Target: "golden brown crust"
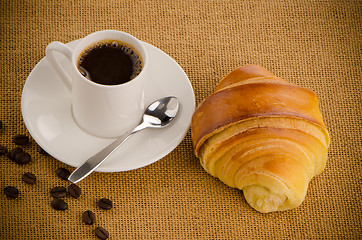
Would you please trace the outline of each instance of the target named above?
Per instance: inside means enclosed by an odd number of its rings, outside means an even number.
[[[205,141],[204,137],[218,129],[229,124],[238,122],[245,119],[263,116],[287,116],[297,118],[301,118],[325,127],[319,110],[318,101],[316,94],[308,89],[292,85],[273,83],[267,83],[261,82],[241,85],[221,90],[211,95],[202,102],[197,108],[193,116],[191,125],[192,133],[192,137],[195,149],[199,149],[200,145]]]
[[[286,81],[282,79],[277,77],[272,73],[263,67],[258,65],[247,65],[238,68],[234,70],[222,79],[217,86],[216,85],[215,92],[216,92],[224,88],[233,84],[242,82],[248,80],[253,79],[257,80],[264,79],[272,79],[281,82],[285,82],[286,84]]]

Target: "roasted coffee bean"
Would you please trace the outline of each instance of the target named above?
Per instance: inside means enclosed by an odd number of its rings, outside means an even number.
[[[70,174],[69,170],[68,170],[64,168],[59,168],[56,170],[56,174],[59,175],[57,176],[64,180],[68,180],[68,178],[70,175]]]
[[[99,238],[103,240],[107,239],[109,236],[109,234],[107,230],[102,227],[97,227],[95,230],[95,235]]]
[[[66,196],[67,192],[65,187],[59,186],[57,187],[55,187],[51,189],[51,196],[55,198],[62,198]]]
[[[13,137],[13,142],[18,145],[28,145],[29,143],[29,137],[25,135],[20,134]]]
[[[14,199],[18,197],[19,193],[19,191],[16,187],[12,186],[8,186],[4,188],[4,192],[7,197],[10,198]]]
[[[38,145],[37,146],[37,150],[40,154],[44,155],[48,155],[48,153],[42,148]]]
[[[107,210],[111,209],[113,205],[112,206],[112,201],[106,198],[103,198],[99,200],[98,203],[97,203],[100,208]]]
[[[33,173],[27,172],[28,173],[24,173],[22,176],[22,180],[26,183],[31,184],[35,184],[36,182],[36,177]]]
[[[78,198],[81,194],[81,190],[76,184],[72,184],[68,186],[68,191],[71,196],[75,198]]]
[[[51,203],[51,206],[56,210],[66,210],[68,207],[68,205],[64,200],[60,199],[56,199],[58,198],[54,199]]]
[[[25,152],[21,152],[17,154],[16,155],[14,161],[19,164],[23,165],[29,163],[31,161],[31,157],[30,154],[29,154]]]
[[[85,223],[89,225],[93,225],[95,221],[95,215],[92,211],[88,210],[86,211],[82,214],[82,219]]]
[[[6,155],[4,154],[8,153],[8,149],[4,146],[0,145],[0,156],[2,155]]]
[[[19,147],[17,147],[13,149],[8,153],[8,157],[13,160],[15,160],[15,156],[19,153],[23,152],[23,149]]]

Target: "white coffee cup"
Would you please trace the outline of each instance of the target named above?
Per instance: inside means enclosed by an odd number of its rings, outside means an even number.
[[[105,30],[90,34],[81,40],[74,50],[62,43],[58,42],[53,42],[48,45],[46,49],[46,58],[51,65],[72,94],[72,111],[74,119],[81,128],[87,132],[97,136],[109,138],[119,136],[128,131],[133,129],[141,120],[144,109],[144,94],[147,77],[148,59],[146,50],[142,42],[129,34],[124,32],[112,30]],[[139,52],[143,62],[143,68],[137,77],[125,83],[117,85],[104,85],[93,82],[88,79],[81,74],[77,67],[79,56],[87,49],[94,44],[107,40],[112,40],[124,42]],[[56,51],[62,54],[71,62],[71,68],[68,72],[62,66],[57,58]]]

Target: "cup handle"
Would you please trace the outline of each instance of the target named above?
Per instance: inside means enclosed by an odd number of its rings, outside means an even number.
[[[62,54],[70,61],[72,61],[72,51],[69,47],[62,43],[57,41],[54,41],[49,44],[46,48],[45,53],[47,59],[50,64],[54,69],[61,79],[70,92],[71,90],[72,80],[68,73],[64,70],[64,68],[55,57],[55,52],[58,52]]]

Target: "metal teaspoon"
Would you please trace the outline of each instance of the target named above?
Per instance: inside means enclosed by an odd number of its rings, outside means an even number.
[[[140,124],[129,133],[128,132],[124,134],[102,150],[91,157],[80,166],[69,176],[68,180],[73,183],[77,183],[86,177],[91,173],[98,167],[117,149],[133,134],[146,128],[162,128],[168,126],[176,116],[179,108],[179,100],[175,97],[165,97],[151,103],[146,109],[143,116],[143,119]]]

